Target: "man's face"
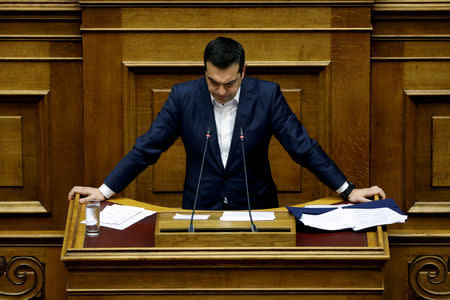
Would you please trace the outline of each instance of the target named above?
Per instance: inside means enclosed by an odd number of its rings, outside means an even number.
[[[234,98],[243,80],[245,71],[245,66],[241,73],[238,72],[239,68],[239,64],[237,63],[233,64],[225,69],[221,69],[216,67],[208,61],[206,63],[206,69],[205,73],[208,89],[216,101],[222,104],[226,103]]]

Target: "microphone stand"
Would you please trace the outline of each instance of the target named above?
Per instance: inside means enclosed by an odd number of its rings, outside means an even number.
[[[194,232],[194,230],[193,221],[196,208],[197,201],[199,190],[204,164],[206,153],[208,143],[211,136],[211,131],[208,127],[205,137],[206,135],[206,140],[204,149],[203,154],[200,171],[196,191],[194,202],[193,210],[191,216],[189,228],[188,232]]]
[[[244,135],[243,130],[244,129],[240,128],[240,136],[241,144],[243,159],[244,169],[244,173],[246,189],[247,199],[248,205],[248,209],[251,225],[251,231],[254,232],[258,232],[258,230],[253,221],[251,212],[250,201],[248,185],[247,172],[245,156],[244,141]]]

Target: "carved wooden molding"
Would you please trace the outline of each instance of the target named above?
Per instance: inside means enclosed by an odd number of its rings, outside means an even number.
[[[372,35],[371,38],[374,41],[434,41],[438,40],[440,41],[444,40],[445,41],[450,40],[450,35],[438,34],[429,35],[419,34],[411,34],[407,35]]]
[[[81,39],[81,35],[50,35],[52,34],[44,35],[14,35],[2,34],[4,35],[0,35],[0,41],[37,41],[68,41],[70,42],[77,41],[81,42],[82,38]]]
[[[4,61],[21,62],[28,62],[32,61],[39,62],[55,62],[59,61],[70,62],[75,61],[82,62],[84,58],[80,57],[0,57],[0,62]]]
[[[92,28],[82,27],[80,30],[85,33],[96,32],[122,32],[120,33],[128,32],[162,32],[166,33],[175,32],[233,32],[290,32],[294,33],[301,32],[330,32],[328,31],[337,32],[344,31],[369,32],[373,31],[373,27],[364,27],[344,28],[346,27],[338,28],[269,28],[255,28],[245,27],[237,28],[233,27],[191,28],[122,28]]]
[[[450,259],[439,256],[419,256],[409,265],[409,282],[414,292],[425,299],[449,299],[450,295],[450,291],[448,289],[450,282],[449,271]]]
[[[448,61],[450,60],[450,56],[448,57],[371,57],[371,61]]]
[[[262,6],[266,7],[271,6],[287,6],[291,7],[298,6],[312,6],[310,5],[319,6],[373,6],[373,0],[352,0],[330,1],[318,1],[310,0],[290,1],[268,0],[261,0],[257,1],[253,0],[249,1],[248,0],[238,1],[216,0],[211,0],[195,1],[190,0],[170,1],[169,5],[167,1],[151,0],[111,0],[107,1],[89,0],[81,0],[79,3],[81,7],[144,7],[167,6],[175,7],[179,6],[188,7],[246,7],[250,6],[253,7]]]
[[[46,11],[53,12],[79,12],[81,9],[79,5],[76,0],[72,1],[72,3],[68,1],[65,3],[62,2],[58,3],[51,3],[51,1],[41,1],[3,1],[0,5],[0,11],[15,12],[48,12]]]
[[[123,65],[128,68],[151,68],[158,67],[171,68],[188,67],[192,67],[203,68],[204,66],[203,61],[122,61]],[[253,67],[311,67],[322,68],[326,67],[330,65],[331,61],[246,61],[247,65]]]
[[[0,259],[0,277],[5,275],[10,286],[0,286],[0,295],[1,299],[29,299],[41,293],[44,286],[44,267],[40,261],[33,257],[27,257],[19,256],[11,258],[8,263],[5,257],[1,256]]]

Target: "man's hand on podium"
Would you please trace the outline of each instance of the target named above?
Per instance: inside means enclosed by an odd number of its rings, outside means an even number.
[[[89,201],[102,201],[106,200],[105,196],[102,194],[98,188],[89,187],[75,186],[74,186],[71,190],[68,195],[68,199],[69,201],[74,198],[75,194],[80,194],[81,196],[79,202],[81,203],[85,203]]]
[[[385,193],[382,189],[377,186],[373,186],[369,188],[358,189],[354,189],[350,194],[348,198],[349,202],[354,203],[360,203],[373,201],[370,198],[376,195],[382,196],[381,197],[381,199],[385,199],[386,197]]]

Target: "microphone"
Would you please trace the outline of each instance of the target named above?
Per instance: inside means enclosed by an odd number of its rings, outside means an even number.
[[[246,189],[248,206],[248,210],[251,224],[251,231],[254,232],[258,232],[258,230],[255,225],[253,221],[251,212],[250,201],[248,185],[247,172],[245,156],[244,141],[244,135],[243,130],[244,129],[240,128],[240,136],[241,144],[243,159],[244,169],[244,173]]]
[[[207,148],[208,143],[211,136],[211,132],[210,128],[208,128],[205,135],[206,139],[205,144],[200,170],[199,177],[197,185],[195,197],[194,202],[193,210],[191,216],[189,228],[189,232],[194,232],[194,230],[193,221],[196,208],[197,201],[199,190],[204,164]]]

